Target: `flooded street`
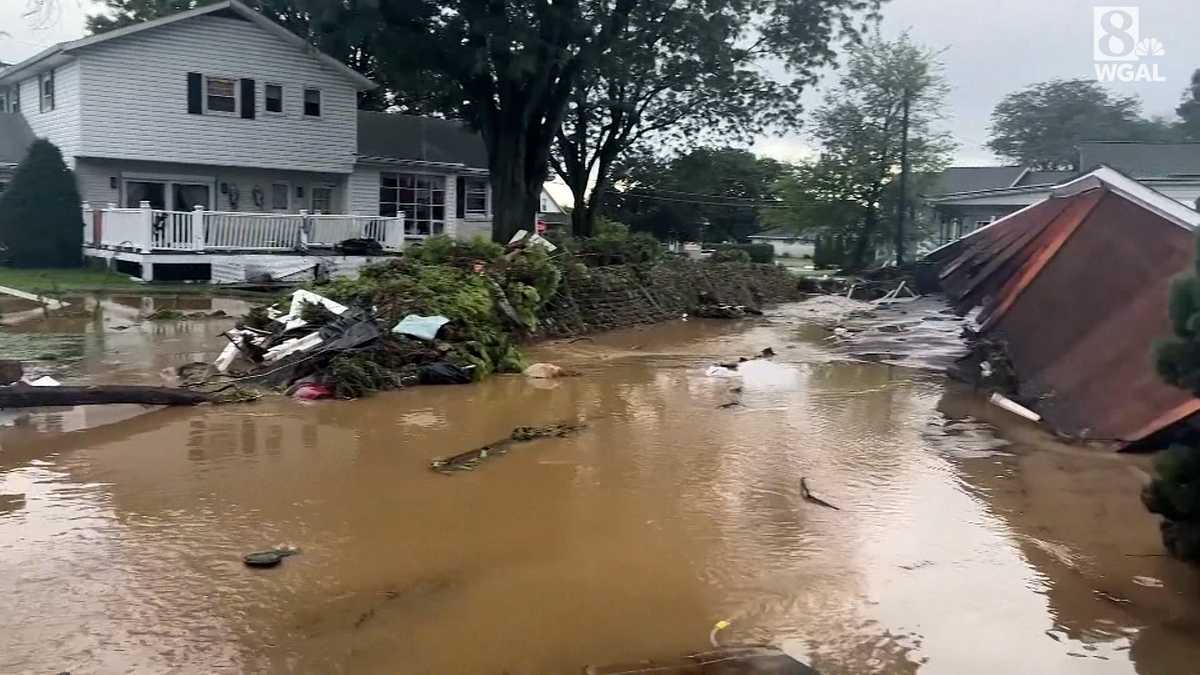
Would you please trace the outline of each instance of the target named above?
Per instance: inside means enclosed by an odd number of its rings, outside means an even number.
[[[715,621],[731,620],[723,641],[771,641],[829,675],[869,673],[1200,673],[1200,575],[1160,553],[1157,525],[1137,499],[1150,460],[1058,444],[931,372],[849,360],[835,353],[794,304],[753,322],[681,322],[536,347],[531,358],[579,369],[581,377],[544,382],[506,375],[471,386],[414,388],[354,402],[301,403],[279,398],[228,406],[159,410],[114,422],[99,409],[39,415],[0,434],[0,672],[578,673],[583,665],[666,657],[706,647]],[[157,382],[162,368],[215,356],[226,321],[142,322],[106,305],[88,317],[14,326],[1,336],[11,359],[59,353],[38,363],[69,380]],[[429,471],[429,461],[506,437],[514,426],[579,420],[589,428],[571,437],[536,440],[451,477]],[[248,570],[239,557],[282,542],[302,549],[276,569]],[[778,356],[742,365],[740,378],[708,376],[707,367],[771,346]],[[801,478],[840,511],[817,506],[800,498]]]

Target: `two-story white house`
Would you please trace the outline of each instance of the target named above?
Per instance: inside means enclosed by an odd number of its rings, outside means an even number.
[[[394,251],[413,239],[443,232],[464,237],[491,233],[491,207],[484,146],[479,136],[453,121],[357,110],[358,93],[375,87],[374,83],[237,0],[227,0],[55,46],[0,71],[0,152],[0,184],[35,136],[55,142],[76,175],[85,208],[85,254],[112,260],[146,279],[192,277],[236,282],[239,269],[229,261],[272,254],[271,270],[304,265],[304,260],[282,260],[322,252],[345,239],[369,236]],[[362,262],[342,255],[341,266]]]

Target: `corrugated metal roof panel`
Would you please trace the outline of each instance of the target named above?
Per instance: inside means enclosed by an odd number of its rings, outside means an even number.
[[[981,306],[982,333],[1004,340],[1020,385],[1019,397],[1042,415],[1048,424],[1060,432],[1077,436],[1135,442],[1200,410],[1200,402],[1189,393],[1162,383],[1152,365],[1151,345],[1170,331],[1167,309],[1169,281],[1191,264],[1195,236],[1167,211],[1128,195],[1099,175],[1095,186],[1072,195],[1052,198],[1010,216],[936,253],[944,288],[961,309]]]

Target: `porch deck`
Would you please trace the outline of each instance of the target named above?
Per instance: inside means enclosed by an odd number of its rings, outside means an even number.
[[[379,243],[385,255],[402,253],[407,243],[431,236],[426,232],[409,231],[403,214],[393,217],[308,213],[285,214],[207,211],[201,208],[185,212],[154,209],[145,201],[137,208],[121,208],[111,205],[102,209],[83,204],[84,256],[100,259],[146,281],[167,279],[205,281],[213,283],[239,283],[261,278],[302,281],[318,275],[344,276],[354,274],[372,259],[372,255],[345,255],[334,247],[348,239],[370,239]],[[453,236],[452,227],[445,233]]]
[[[331,248],[348,239],[373,239],[387,252],[402,252],[407,240],[424,238],[429,235],[405,231],[405,216],[388,217],[341,214],[312,214],[304,211],[294,214],[227,212],[208,211],[198,207],[193,211],[170,211],[151,208],[148,202],[142,202],[139,208],[119,208],[114,205],[97,209],[88,204],[83,204],[84,246],[104,250],[143,253],[276,253],[293,254],[313,248]]]

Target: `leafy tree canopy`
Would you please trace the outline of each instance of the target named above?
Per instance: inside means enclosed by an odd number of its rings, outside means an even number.
[[[563,127],[556,137],[553,166],[574,192],[573,227],[577,235],[588,235],[602,198],[612,182],[614,169],[625,154],[648,140],[657,146],[745,140],[771,123],[787,125],[796,123],[800,110],[796,103],[803,88],[815,81],[817,70],[834,62],[836,42],[856,40],[866,28],[854,24],[873,17],[880,3],[839,0],[746,2],[742,0],[713,4],[644,0],[610,48],[579,78],[568,101]],[[789,74],[780,80],[771,76],[765,66],[772,61],[785,63]]]
[[[1181,125],[1183,133],[1189,140],[1200,141],[1200,69],[1196,69],[1192,75],[1189,87],[1185,90],[1181,104],[1176,110],[1182,121]]]
[[[774,200],[773,186],[786,167],[773,159],[757,157],[747,150],[731,148],[700,148],[671,159],[642,156],[630,159],[620,170],[619,189],[609,193],[602,205],[603,216],[629,224],[632,230],[650,232],[661,239],[700,240],[702,228],[704,241],[740,240],[762,228],[757,206]]]
[[[850,242],[848,266],[858,268],[870,262],[875,245],[889,239],[896,215],[905,102],[908,106],[908,165],[912,174],[928,174],[943,169],[954,146],[948,135],[938,129],[947,90],[937,53],[912,41],[907,34],[890,41],[876,33],[852,50],[846,71],[812,118],[812,135],[821,148],[818,160],[798,166],[780,180],[775,188],[785,208],[764,210],[764,218],[769,224],[838,237]],[[908,185],[910,209],[916,201],[917,180]]]
[[[1112,94],[1094,80],[1077,79],[1043,82],[1005,96],[992,112],[990,136],[987,146],[997,154],[1022,165],[1041,170],[1079,170],[1077,147],[1082,141],[1134,141],[1163,142],[1181,140],[1180,129],[1170,121],[1159,118],[1147,119],[1140,118],[1141,102],[1136,96],[1123,97]]]

